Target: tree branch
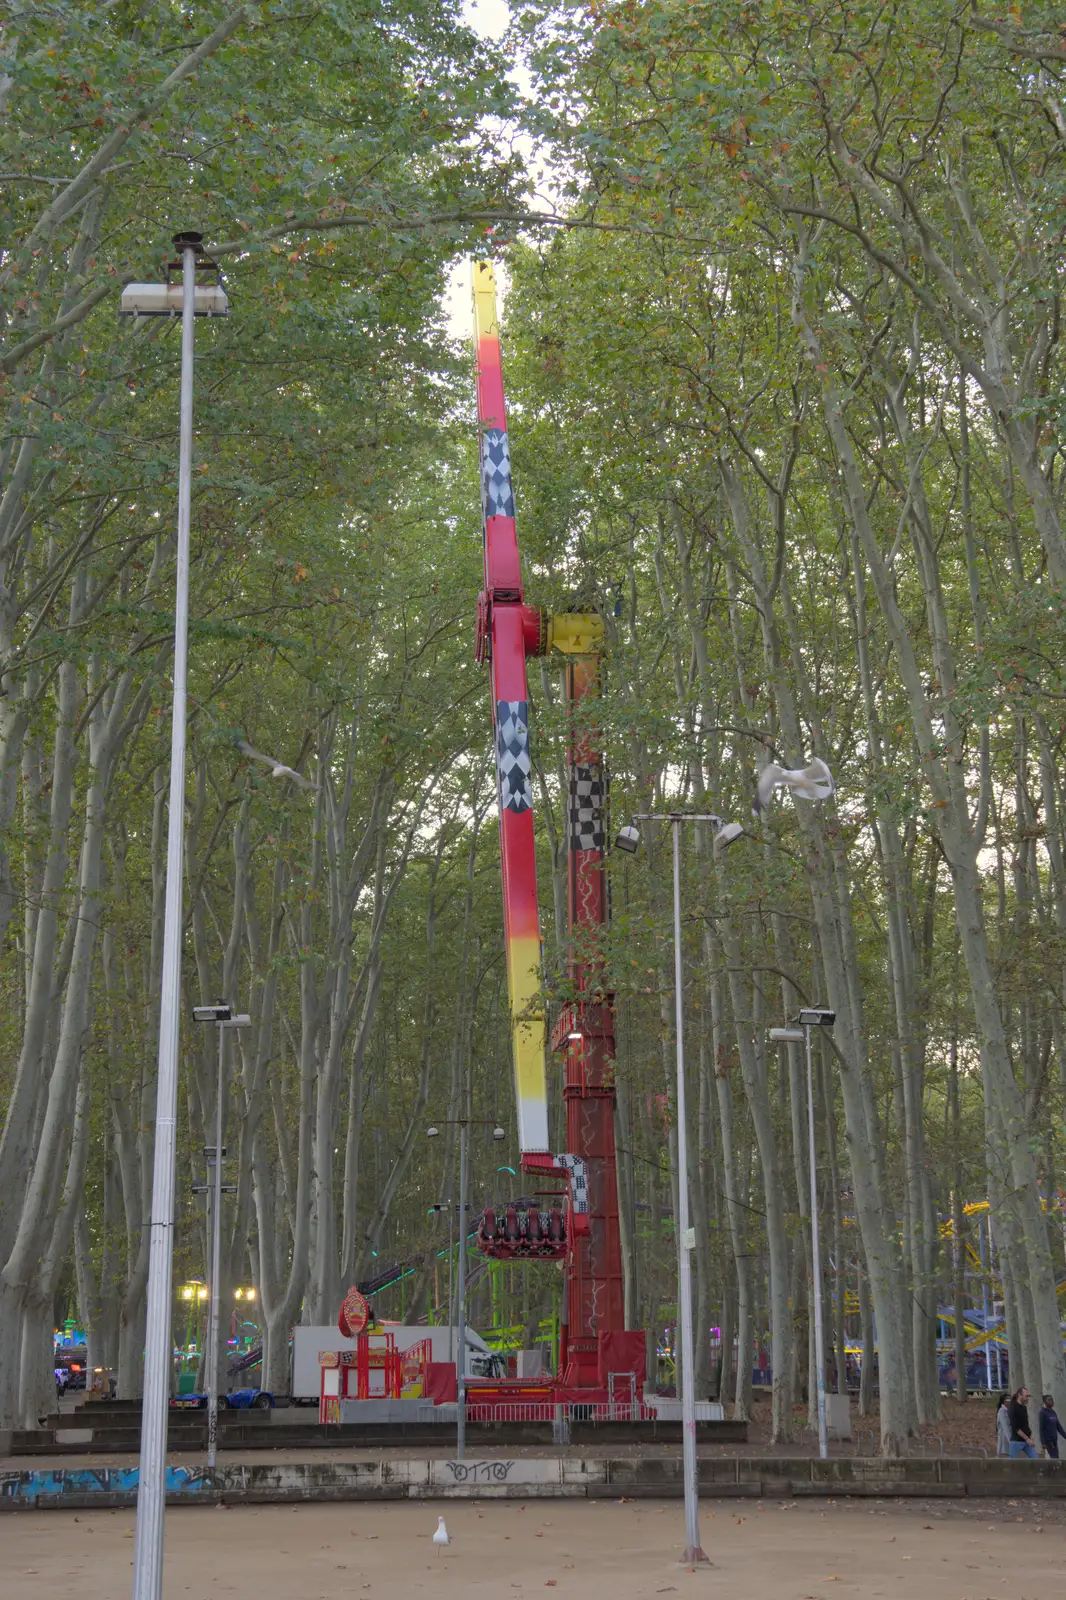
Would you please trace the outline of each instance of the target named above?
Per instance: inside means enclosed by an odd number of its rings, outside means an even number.
[[[112,291],[111,281],[98,286],[88,295],[48,327],[40,329],[17,345],[0,360],[0,371],[11,374],[25,357],[85,318],[94,307]]]

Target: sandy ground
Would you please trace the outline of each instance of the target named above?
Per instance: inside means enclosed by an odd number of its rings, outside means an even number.
[[[172,1510],[166,1515],[166,1599],[333,1600],[338,1594],[404,1600],[423,1592],[440,1600],[502,1600],[554,1588],[562,1600],[637,1600],[667,1594],[729,1595],[737,1600],[842,1600],[880,1596],[895,1600],[1052,1600],[1062,1595],[1066,1542],[1066,1507],[1005,1502],[934,1504],[757,1502],[734,1508],[720,1501],[701,1505],[701,1538],[714,1566],[693,1572],[676,1564],[684,1528],[681,1502],[398,1503]],[[0,1589],[7,1600],[112,1600],[129,1594],[133,1528],[132,1512],[65,1513],[11,1513],[0,1520]],[[430,1541],[441,1511],[454,1543],[438,1555]]]

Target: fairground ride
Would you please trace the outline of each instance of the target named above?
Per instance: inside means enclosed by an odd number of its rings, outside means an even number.
[[[486,261],[473,262],[474,333],[484,529],[484,587],[478,602],[476,659],[489,666],[498,789],[504,925],[519,1141],[523,1171],[563,1186],[545,1193],[549,1203],[485,1212],[476,1245],[488,1257],[564,1262],[565,1283],[558,1369],[546,1397],[557,1403],[617,1403],[623,1394],[639,1406],[645,1374],[645,1333],[625,1328],[615,1146],[614,997],[607,991],[600,936],[609,914],[605,864],[606,773],[593,718],[604,632],[601,616],[572,612],[553,616],[525,601],[516,527],[493,267]],[[541,940],[536,876],[527,658],[553,654],[562,659],[568,724],[567,821],[570,997],[551,1030],[551,1048],[564,1054],[565,1152],[549,1150],[545,1011],[541,993]],[[498,1383],[499,1400],[514,1399],[514,1391]],[[489,1400],[488,1387],[478,1384],[478,1400]]]

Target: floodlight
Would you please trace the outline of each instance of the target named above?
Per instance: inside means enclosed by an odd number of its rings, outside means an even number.
[[[823,1008],[813,1007],[811,1008],[801,1008],[798,1014],[798,1021],[804,1026],[832,1027],[835,1021],[835,1011]]]
[[[583,1033],[579,1030],[575,1029],[567,1033],[567,1042],[580,1042],[583,1038]]]
[[[136,318],[150,316],[180,318],[183,312],[184,292],[182,283],[153,282],[127,283],[122,292],[119,316]],[[194,291],[194,317],[223,317],[229,314],[228,298],[221,284],[196,284]]]
[[[639,847],[640,841],[640,832],[635,823],[631,822],[620,829],[616,839],[616,847],[627,853],[635,853]]]
[[[214,1022],[218,1023],[230,1021],[232,1017],[232,1009],[229,1003],[220,1001],[212,1005],[201,1005],[193,1008],[194,1019],[199,1022]]]

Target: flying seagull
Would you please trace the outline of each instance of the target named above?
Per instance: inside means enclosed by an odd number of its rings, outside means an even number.
[[[277,778],[289,778],[306,790],[312,790],[315,786],[309,779],[291,767],[280,762],[274,758],[256,750],[243,740],[237,740],[237,748],[249,759],[264,764],[270,768],[270,776]]]
[[[787,787],[801,800],[820,800],[830,797],[835,791],[834,781],[825,761],[817,757],[804,769],[786,769],[775,763],[768,763],[759,777],[755,799],[752,809],[756,817],[767,806],[775,790],[779,787]]]
[[[443,1516],[439,1516],[437,1528],[432,1536],[432,1541],[438,1548],[437,1553],[440,1554],[440,1548],[449,1545],[451,1541],[445,1523]]]

